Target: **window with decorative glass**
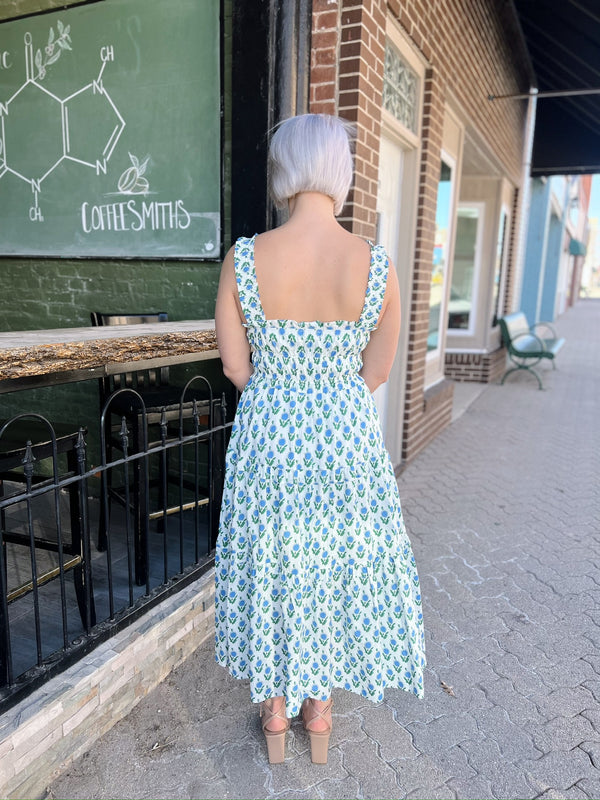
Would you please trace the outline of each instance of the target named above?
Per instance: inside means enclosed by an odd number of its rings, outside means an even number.
[[[419,92],[419,77],[407,64],[393,45],[388,40],[386,44],[385,55],[383,93],[383,107],[390,113],[403,125],[413,133],[417,133],[418,123],[417,117]]]

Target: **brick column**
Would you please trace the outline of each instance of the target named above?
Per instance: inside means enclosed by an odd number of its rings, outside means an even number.
[[[338,0],[313,0],[310,82],[310,113],[316,113],[337,114],[337,92],[340,34],[340,6]]]
[[[376,235],[376,212],[380,133],[385,44],[386,4],[383,0],[375,0],[359,2],[355,0],[342,0],[340,20],[341,26],[341,38],[339,58],[339,81],[338,114],[356,125],[357,137],[355,148],[355,182],[341,219],[348,229],[361,236],[374,240]]]
[[[498,316],[500,317],[512,311],[511,304],[514,288],[515,278],[515,263],[517,258],[518,248],[518,233],[520,214],[521,193],[519,188],[514,189],[510,223],[509,238],[507,242],[508,249],[508,254],[506,262],[506,274],[504,296],[502,305],[498,310]]]
[[[444,113],[444,88],[439,72],[431,67],[425,75],[421,167],[420,173],[413,289],[410,301],[410,311],[404,314],[405,323],[410,325],[407,361],[407,375],[404,429],[403,460],[409,460],[432,440],[450,421],[452,406],[452,386],[442,384],[425,393],[424,387],[429,319],[429,306],[432,262],[435,239],[435,221],[438,187],[441,163],[440,156],[442,145]]]

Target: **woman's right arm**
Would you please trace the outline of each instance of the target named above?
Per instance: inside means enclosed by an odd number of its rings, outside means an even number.
[[[381,311],[377,326],[371,333],[369,341],[362,354],[363,366],[359,373],[364,380],[370,392],[374,392],[379,386],[387,381],[393,364],[398,344],[401,318],[401,306],[399,286],[395,268],[390,259],[388,270],[387,284]]]
[[[220,356],[222,361],[224,374],[240,391],[244,389],[253,371],[253,367],[250,358],[251,352],[244,324],[245,320],[239,303],[234,266],[234,247],[228,251],[223,263],[216,302],[215,318],[217,341]]]

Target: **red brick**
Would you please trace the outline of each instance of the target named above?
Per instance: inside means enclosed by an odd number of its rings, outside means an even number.
[[[319,101],[311,102],[310,107],[310,113],[317,113],[334,115],[336,111],[335,99],[331,99],[328,101]]]
[[[355,25],[351,26],[342,28],[342,35],[341,40],[342,42],[357,41],[361,41],[361,32],[362,30],[360,25]]]
[[[316,16],[316,18],[313,22],[313,30],[334,29],[338,27],[338,14],[337,10],[328,10],[312,16]]]
[[[317,66],[324,65],[336,65],[337,63],[336,51],[334,47],[326,49],[313,49],[312,53],[313,59],[313,64]]]
[[[339,93],[339,101],[340,107],[354,107],[358,106],[359,102],[359,91],[339,92]]]
[[[355,58],[360,56],[361,46],[360,41],[354,41],[352,42],[345,42],[340,45],[340,59],[348,59]]]
[[[346,75],[340,76],[339,83],[339,87],[340,91],[352,90],[353,89],[358,89],[359,87],[360,76],[357,74],[350,75]]]
[[[317,66],[311,69],[310,78],[312,84],[329,83],[335,82],[336,78],[336,70],[334,66],[324,65],[320,66]]]
[[[352,58],[340,61],[339,67],[340,75],[347,74],[356,73],[360,73],[361,65],[361,58]]]
[[[320,31],[318,32],[313,32],[312,37],[312,50],[322,50],[331,48],[335,49],[338,41],[338,31]]]
[[[351,9],[344,9],[341,14],[341,25],[346,26],[360,24],[363,14],[363,10],[359,7]]]
[[[315,91],[314,98],[315,102],[324,101],[330,101],[335,93],[335,86],[332,82],[332,84],[321,84],[314,87]]]

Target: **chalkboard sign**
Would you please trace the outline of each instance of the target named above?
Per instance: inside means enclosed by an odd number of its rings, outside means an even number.
[[[220,111],[219,0],[101,0],[92,3],[0,24],[0,254],[64,256],[216,259],[220,256],[221,160]]]

